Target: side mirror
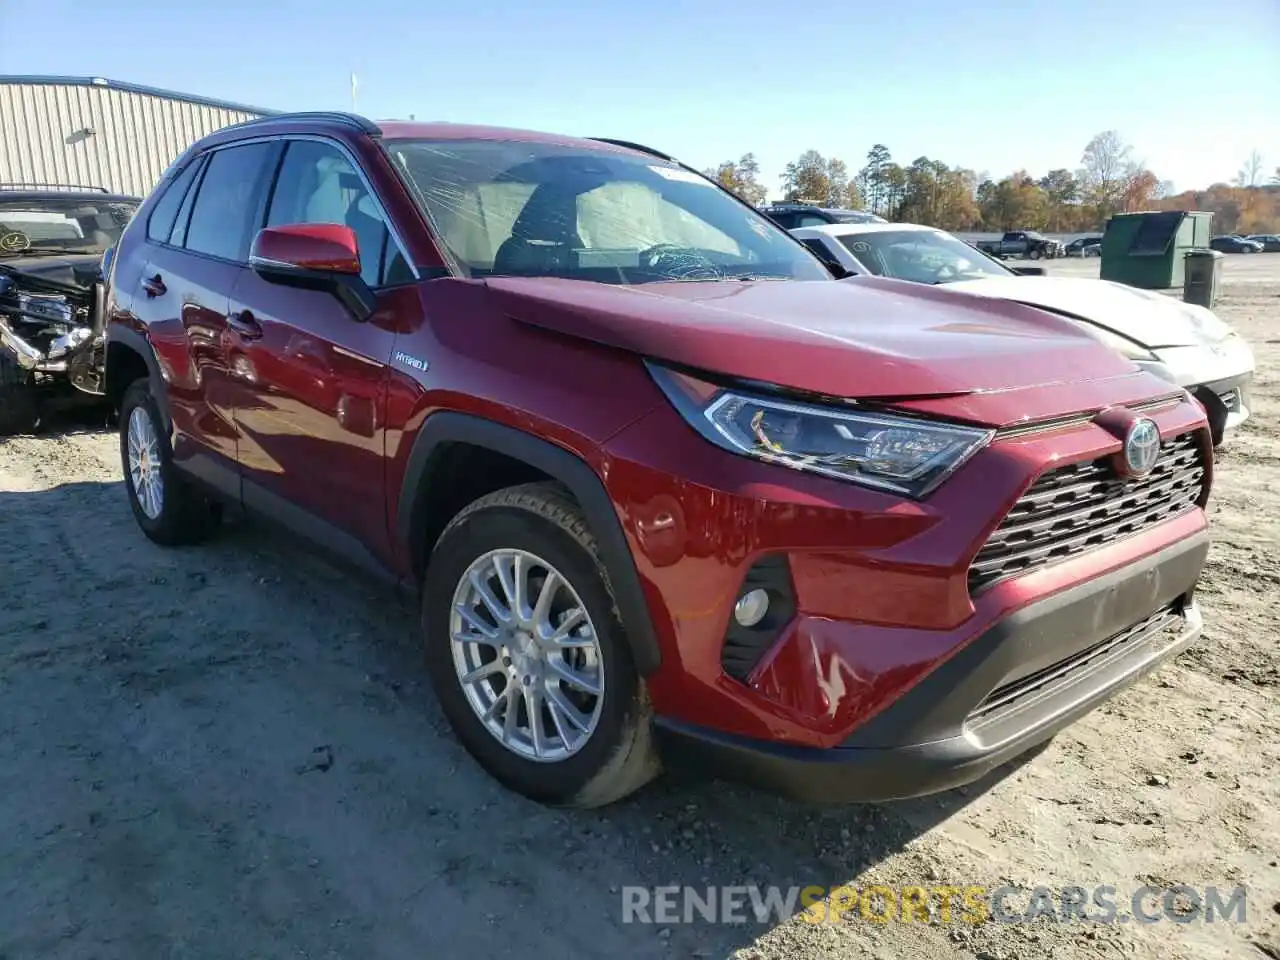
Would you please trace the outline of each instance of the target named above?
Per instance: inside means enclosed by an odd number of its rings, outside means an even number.
[[[356,236],[350,227],[336,224],[292,224],[265,228],[258,232],[251,247],[249,266],[266,281],[282,285],[331,293],[339,299],[357,321],[366,322],[377,307],[375,295],[361,278],[361,261]]]
[[[1046,270],[1042,267],[1022,266],[1012,268],[1014,273],[1021,276],[1046,276]]]

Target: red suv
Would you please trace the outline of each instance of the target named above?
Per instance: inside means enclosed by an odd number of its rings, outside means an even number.
[[[127,498],[144,534],[163,545],[193,542],[212,533],[226,505],[260,515],[418,595],[427,664],[444,711],[471,754],[505,785],[546,803],[592,806],[626,796],[668,763],[684,762],[795,796],[844,801],[906,797],[962,784],[1039,743],[1196,638],[1202,623],[1192,595],[1208,549],[1205,511],[1213,457],[1203,412],[1185,393],[1147,374],[1065,320],[1024,306],[875,277],[835,280],[800,242],[708,179],[664,155],[632,144],[447,124],[375,123],[345,114],[293,114],[252,121],[205,137],[173,165],[121,238],[110,278],[107,389],[119,407]]]

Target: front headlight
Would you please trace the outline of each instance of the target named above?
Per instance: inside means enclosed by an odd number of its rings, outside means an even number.
[[[683,417],[705,438],[728,451],[772,463],[918,498],[925,496],[992,438],[990,430],[795,401],[714,385],[689,375],[652,364],[648,365],[653,378]]]

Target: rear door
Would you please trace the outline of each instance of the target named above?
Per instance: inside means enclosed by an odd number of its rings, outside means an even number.
[[[232,408],[232,367],[228,325],[229,297],[247,261],[248,231],[262,203],[268,159],[277,146],[263,141],[220,148],[199,159],[173,183],[175,190],[185,182],[185,192],[167,232],[159,204],[149,226],[157,233],[149,242],[150,254],[133,299],[133,312],[148,326],[148,334],[167,379],[175,464],[229,496],[238,499],[237,435]]]

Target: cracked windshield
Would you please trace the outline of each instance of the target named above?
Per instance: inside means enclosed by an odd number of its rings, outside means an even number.
[[[608,147],[595,150],[531,143],[493,141],[391,142],[387,147],[410,182],[456,264],[470,276],[544,276],[622,284],[729,279],[830,280],[821,264],[762,215],[719,189],[707,179],[676,164],[652,158],[642,159]]]

